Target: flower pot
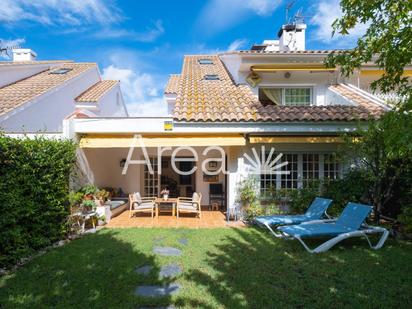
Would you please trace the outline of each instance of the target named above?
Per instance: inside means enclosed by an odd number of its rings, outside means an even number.
[[[164,201],[167,201],[168,200],[168,196],[169,195],[165,194],[163,196]]]
[[[93,195],[89,194],[84,196],[84,200],[93,200]]]

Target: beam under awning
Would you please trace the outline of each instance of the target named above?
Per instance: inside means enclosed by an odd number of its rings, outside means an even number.
[[[287,64],[281,63],[283,64],[273,64],[257,65],[251,66],[251,71],[256,72],[265,72],[288,71],[319,71],[332,72],[336,70],[336,68],[328,68],[323,64],[315,64],[293,63]]]
[[[331,143],[343,143],[343,139],[341,137],[331,136],[251,136],[249,140],[251,144],[266,143],[323,143],[328,144]]]
[[[238,134],[236,135],[209,135],[205,136],[193,135],[143,135],[141,139],[145,147],[165,147],[194,146],[192,147],[201,146],[246,146],[246,141],[243,135]],[[88,135],[81,138],[79,144],[80,148],[130,148],[133,144],[133,135]],[[142,145],[137,141],[134,145],[139,146]]]

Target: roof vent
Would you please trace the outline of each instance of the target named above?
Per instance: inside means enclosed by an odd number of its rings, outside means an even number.
[[[203,58],[205,59],[199,59],[198,62],[200,65],[210,65],[214,64],[212,59]]]
[[[60,68],[55,70],[50,72],[49,74],[65,74],[73,69],[71,68]]]
[[[218,75],[214,74],[208,74],[204,76],[204,80],[220,80]]]

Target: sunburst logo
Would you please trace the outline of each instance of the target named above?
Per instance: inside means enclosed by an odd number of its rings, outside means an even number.
[[[258,152],[254,147],[252,150],[253,158],[248,154],[244,154],[244,157],[249,164],[249,168],[248,172],[252,174],[268,174],[289,175],[291,172],[281,168],[288,165],[288,161],[281,162],[282,155],[284,154],[280,153],[275,157],[274,156],[275,152],[275,148],[271,147],[269,152],[267,154],[265,146],[261,146],[260,156]]]

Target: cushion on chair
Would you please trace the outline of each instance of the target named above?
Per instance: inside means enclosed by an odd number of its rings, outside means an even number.
[[[152,204],[147,203],[143,203],[138,206],[135,206],[134,209],[137,210],[149,209],[153,209],[154,205]]]
[[[133,197],[134,201],[138,203],[139,204],[143,203],[142,202],[141,196],[139,192],[137,192],[133,194]]]
[[[180,204],[178,208],[178,210],[183,210],[197,212],[197,208],[191,205],[192,204],[188,205],[184,205]]]

